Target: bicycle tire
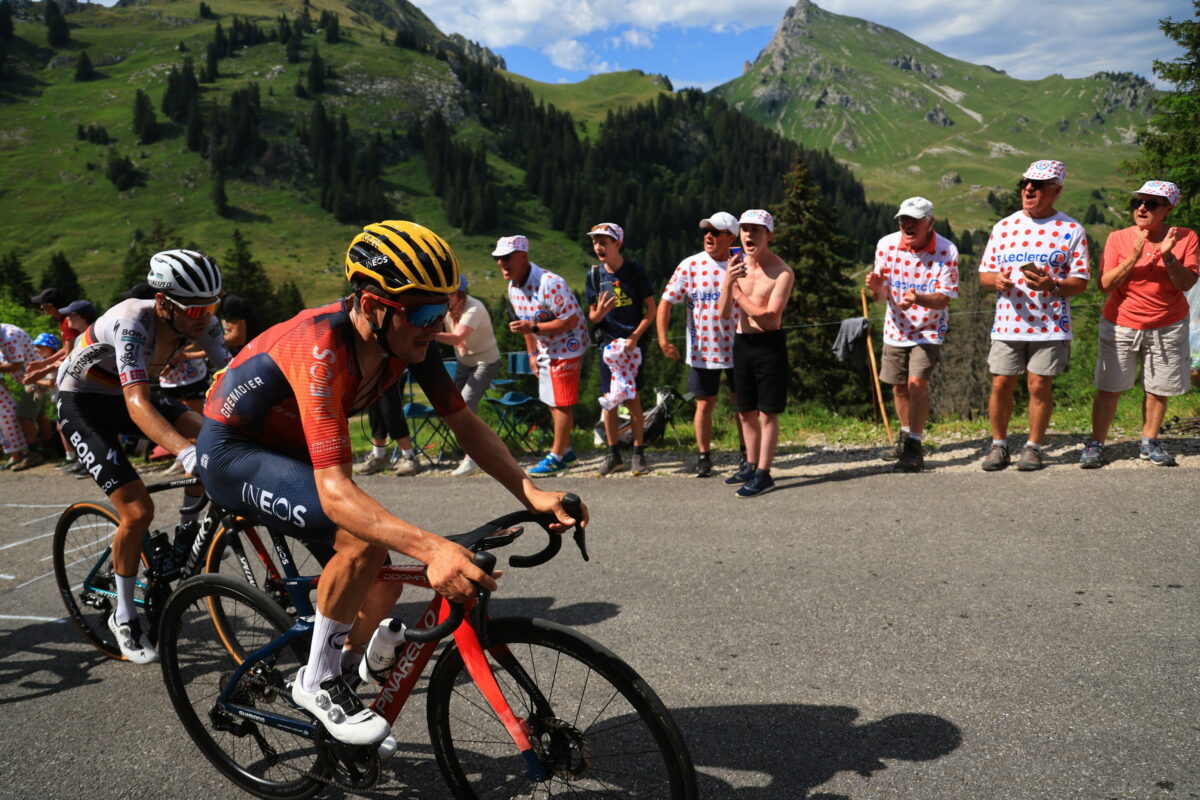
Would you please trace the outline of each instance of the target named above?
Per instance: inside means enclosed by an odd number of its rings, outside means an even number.
[[[474,686],[456,645],[445,648],[430,677],[427,710],[430,738],[441,772],[458,800],[485,800],[492,797],[537,798],[571,794],[602,793],[606,797],[648,797],[693,800],[698,796],[694,767],[683,739],[668,710],[638,673],[603,646],[560,625],[534,618],[502,618],[488,623],[488,662],[515,715],[524,720],[538,755],[550,775],[548,782],[535,784],[524,777],[525,766],[504,726]],[[554,717],[535,711],[528,695],[495,657],[507,648],[553,707]]]
[[[238,518],[238,523],[234,528],[221,524],[214,533],[204,558],[204,572],[210,574],[223,574],[236,576],[264,592],[278,603],[288,613],[294,615],[296,611],[279,577],[284,575],[269,534],[265,528],[256,527],[242,518]],[[324,568],[321,560],[300,540],[294,539],[287,549],[300,576],[318,576]],[[239,550],[247,555],[246,564],[251,572],[248,576],[240,558],[234,557]]]
[[[115,607],[116,581],[111,555],[111,544],[120,519],[111,505],[90,502],[79,502],[67,507],[56,523],[52,545],[54,572],[59,594],[68,612],[68,616],[79,629],[87,641],[113,660],[125,660],[107,624],[107,619]],[[93,577],[88,587],[83,585],[91,573]]]
[[[326,786],[319,776],[326,774],[314,741],[281,729],[223,713],[216,702],[233,673],[249,653],[266,645],[292,626],[292,619],[273,600],[241,579],[222,575],[197,575],[183,582],[169,598],[161,615],[159,652],[168,696],[185,730],[213,766],[242,790],[266,800],[305,800]],[[241,703],[308,723],[308,717],[291,704],[289,682],[307,657],[308,637],[300,637],[259,668],[251,669],[231,694]],[[213,636],[213,608],[220,608],[223,622],[233,630],[239,652],[232,652],[222,638]]]

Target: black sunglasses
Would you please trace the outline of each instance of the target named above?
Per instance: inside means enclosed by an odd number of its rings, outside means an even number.
[[[1022,191],[1027,187],[1031,187],[1036,191],[1041,191],[1052,184],[1050,181],[1037,179],[1022,179],[1019,183],[1019,187]]]
[[[1153,212],[1163,206],[1170,205],[1166,201],[1134,197],[1130,202],[1131,211],[1136,211],[1139,206],[1144,206],[1148,212]]]

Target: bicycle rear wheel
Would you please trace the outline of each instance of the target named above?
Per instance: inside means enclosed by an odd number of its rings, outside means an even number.
[[[115,573],[111,556],[111,544],[119,523],[117,513],[107,505],[81,501],[68,507],[56,523],[52,546],[54,573],[59,593],[71,619],[88,641],[106,655],[114,659],[123,660],[118,644],[107,626],[107,619],[116,606],[116,590]]]
[[[297,613],[281,581],[286,572],[280,562],[269,531],[239,518],[238,524],[232,527],[221,525],[216,531],[205,556],[204,569],[206,573],[236,576],[263,591],[289,613]],[[286,549],[298,576],[319,576],[328,557],[318,558],[304,542],[292,539]]]
[[[456,646],[449,646],[438,659],[430,680],[427,711],[431,741],[440,767],[456,798],[538,798],[577,794],[610,797],[646,797],[688,800],[698,797],[694,769],[682,737],[661,700],[633,669],[604,647],[562,626],[540,619],[508,618],[489,622],[488,662],[515,715],[524,720],[538,756],[550,776],[548,781],[536,785],[524,777],[525,766],[505,728],[471,680]]]
[[[246,584],[243,578],[201,574],[182,583],[167,602],[161,618],[159,649],[167,692],[186,731],[207,758],[220,772],[245,791],[268,800],[303,800],[322,790],[324,770],[314,741],[306,736],[230,714],[217,702],[236,669],[246,657],[274,640],[291,627],[293,621],[271,598]],[[284,716],[302,723],[311,721],[290,702],[290,681],[307,656],[308,637],[300,637],[267,659],[253,666],[230,692],[231,700],[241,706]]]

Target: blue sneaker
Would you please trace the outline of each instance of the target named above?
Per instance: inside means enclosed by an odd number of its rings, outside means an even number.
[[[553,453],[549,453],[536,465],[527,471],[527,475],[531,477],[544,477],[553,475],[561,472],[567,470],[567,464],[557,458]]]
[[[756,471],[752,477],[742,486],[736,491],[736,496],[740,498],[745,498],[754,497],[770,491],[775,488],[775,483],[768,472],[762,471]]]
[[[1159,440],[1155,439],[1150,439],[1148,443],[1140,446],[1139,455],[1140,459],[1149,461],[1156,466],[1176,466],[1176,462],[1175,458],[1164,450]]]
[[[723,480],[726,485],[737,485],[746,483],[755,475],[757,470],[756,465],[744,461],[737,473]]]

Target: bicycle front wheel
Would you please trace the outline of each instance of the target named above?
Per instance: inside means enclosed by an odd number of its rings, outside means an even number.
[[[507,730],[471,680],[456,645],[447,648],[438,660],[430,680],[427,712],[431,741],[441,770],[456,798],[540,798],[571,794],[689,800],[698,797],[694,768],[680,732],[660,699],[636,672],[605,647],[566,628],[541,619],[506,618],[489,622],[488,662],[514,714],[522,720],[549,780],[535,785],[524,776],[525,767]]]
[[[115,573],[111,555],[111,544],[119,523],[116,512],[107,505],[81,501],[66,508],[56,524],[52,546],[54,572],[59,593],[71,619],[88,641],[106,655],[119,660],[123,658],[118,645],[107,625],[107,619],[116,605],[116,588]]]
[[[252,653],[272,642],[291,627],[293,621],[274,601],[239,578],[203,574],[182,583],[167,601],[161,618],[159,649],[167,692],[183,726],[207,759],[224,775],[246,792],[268,800],[303,800],[321,791],[324,771],[313,739],[233,714],[217,701],[239,665]],[[284,716],[301,724],[310,720],[290,703],[290,682],[307,656],[307,637],[300,637],[268,658],[251,666],[229,693],[230,701],[242,707]]]

